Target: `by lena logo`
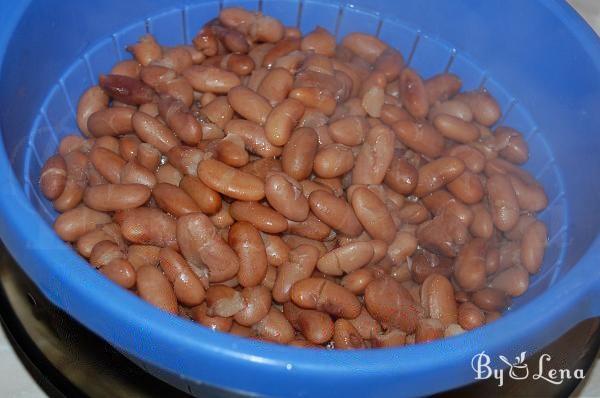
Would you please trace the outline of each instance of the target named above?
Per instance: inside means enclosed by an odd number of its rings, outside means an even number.
[[[501,361],[508,366],[508,377],[514,380],[525,380],[530,378],[534,380],[542,380],[557,385],[562,384],[564,380],[575,379],[584,379],[584,373],[582,369],[576,369],[572,371],[568,369],[556,369],[549,366],[552,357],[548,354],[542,354],[539,358],[537,369],[532,369],[530,374],[529,366],[525,362],[526,353],[525,351],[515,357],[514,363],[502,355],[497,356]],[[483,351],[474,356],[471,361],[471,366],[475,374],[475,380],[483,380],[493,378],[498,381],[498,386],[502,387],[504,383],[505,370],[491,367],[491,357]]]

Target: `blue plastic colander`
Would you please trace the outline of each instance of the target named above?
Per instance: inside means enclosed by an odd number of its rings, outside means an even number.
[[[562,0],[354,0],[348,4],[334,0],[192,1],[158,0],[52,1],[0,1],[0,169],[0,237],[32,281],[58,306],[152,373],[186,391],[200,395],[203,383],[231,391],[271,396],[409,396],[429,394],[473,382],[472,356],[485,350],[494,360],[501,354],[512,359],[521,352],[533,353],[584,319],[600,314],[600,42],[591,29]],[[531,159],[525,166],[543,183],[551,204],[540,216],[549,226],[550,241],[542,270],[532,278],[530,288],[501,320],[461,336],[406,348],[344,352],[283,347],[213,332],[158,310],[100,276],[54,234],[51,226],[56,214],[37,186],[41,164],[54,152],[61,137],[76,131],[74,112],[80,94],[117,61],[130,57],[124,47],[149,31],[164,45],[189,43],[198,29],[219,13],[219,7],[232,5],[262,10],[289,25],[298,25],[305,34],[320,24],[341,37],[356,30],[374,34],[399,49],[412,66],[426,77],[448,70],[462,77],[465,91],[485,86],[498,100],[504,113],[502,122],[523,132],[531,147]]]

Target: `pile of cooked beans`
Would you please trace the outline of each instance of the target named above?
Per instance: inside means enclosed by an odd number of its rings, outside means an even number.
[[[527,291],[529,275],[537,273],[542,264],[548,231],[535,215],[548,205],[542,186],[520,166],[528,160],[528,145],[519,131],[498,124],[502,113],[495,99],[485,90],[461,92],[461,78],[447,72],[425,79],[405,64],[402,54],[372,35],[352,32],[338,44],[333,34],[320,27],[304,36],[273,18],[238,8],[225,8],[199,31],[190,46],[162,47],[148,34],[128,48],[134,59],[122,61],[83,94],[77,108],[77,122],[82,134],[63,137],[56,155],[49,158],[40,173],[41,190],[60,214],[53,225],[57,234],[106,277],[163,310],[186,317],[214,330],[295,346],[345,349],[396,346],[425,342],[462,333],[496,320],[514,297]]]

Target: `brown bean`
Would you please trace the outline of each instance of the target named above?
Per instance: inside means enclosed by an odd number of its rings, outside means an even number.
[[[230,226],[234,224],[235,221],[229,212],[229,203],[225,201],[222,201],[220,210],[214,214],[210,216],[210,220],[217,228],[221,229],[225,229]]]
[[[506,308],[509,302],[509,299],[506,294],[502,291],[497,289],[491,288],[484,288],[473,293],[471,299],[473,303],[483,310],[488,311],[500,311]]]
[[[317,28],[303,37],[300,46],[300,50],[307,52],[311,51],[317,54],[332,57],[335,53],[336,42],[334,36],[325,29],[318,27]]]
[[[387,186],[396,192],[405,195],[411,194],[417,184],[418,177],[418,173],[417,169],[404,159],[399,157],[394,157],[384,177],[384,181]]]
[[[392,48],[387,48],[377,59],[373,68],[377,71],[384,73],[387,81],[391,81],[397,78],[404,67],[404,60],[400,52]]]
[[[430,104],[433,104],[438,101],[445,101],[457,94],[460,90],[462,83],[459,77],[450,73],[444,73],[433,76],[424,82],[425,90]]]
[[[84,92],[79,101],[77,109],[77,124],[79,128],[84,134],[86,136],[91,136],[92,134],[88,129],[88,121],[91,115],[101,110],[108,108],[109,101],[109,97],[101,87],[97,86],[92,86]]]
[[[341,144],[329,144],[320,148],[315,157],[313,169],[316,175],[323,178],[332,178],[341,176],[351,170],[354,165],[354,158],[350,148]]]
[[[246,149],[250,152],[266,158],[278,157],[282,152],[281,148],[272,145],[268,140],[265,134],[265,130],[259,125],[251,121],[240,119],[234,119],[227,123],[224,130],[228,134],[235,134],[241,136],[244,141]]]
[[[179,100],[169,97],[163,97],[159,100],[158,109],[161,116],[166,122],[170,129],[185,143],[189,145],[196,145],[202,138],[202,127],[196,119],[187,109],[184,103]]]
[[[421,287],[421,303],[425,310],[425,316],[431,318],[439,320],[446,328],[449,324],[457,323],[457,308],[454,293],[454,288],[448,279],[441,275],[435,273],[428,276]]]
[[[116,213],[114,219],[121,227],[121,232],[126,239],[133,243],[175,248],[177,245],[175,233],[176,227],[175,219],[158,209],[141,207],[122,211]]]
[[[142,143],[137,136],[133,135],[127,135],[123,137],[118,141],[118,153],[124,160],[129,161],[135,160],[138,150],[138,146]]]
[[[282,313],[282,312],[274,307],[271,307],[267,315],[251,327],[257,334],[257,335],[263,339],[277,343],[284,344],[291,342],[294,338],[294,330],[292,326]]]
[[[417,327],[415,334],[415,343],[424,343],[439,339],[444,337],[444,326],[439,320],[435,319],[419,319]]]
[[[115,64],[109,73],[116,75],[127,76],[133,78],[139,78],[140,73],[142,68],[141,64],[135,60],[131,59],[121,61]]]
[[[335,249],[320,257],[317,263],[317,268],[322,272],[328,275],[342,276],[345,273],[349,273],[366,265],[370,262],[374,254],[373,246],[368,242],[355,242]]]
[[[176,217],[179,217],[184,215],[201,211],[201,210],[197,203],[182,189],[176,186],[166,183],[159,183],[153,188],[152,195],[158,206],[168,213]]]
[[[51,157],[45,162],[40,174],[39,182],[41,190],[45,197],[51,200],[57,199],[62,193],[64,191],[67,180],[67,165],[63,157],[57,154]]]
[[[421,251],[412,256],[412,264],[410,272],[411,279],[418,284],[422,284],[431,274],[437,274],[449,278],[451,277],[453,269],[452,262],[449,258],[433,254],[426,251]],[[418,295],[418,299],[415,297],[415,301],[421,301],[420,295]]]
[[[487,91],[482,90],[480,91],[473,91],[461,93],[456,95],[455,99],[463,102],[469,105],[473,113],[474,119],[477,122],[485,126],[491,126],[498,121],[501,115],[501,111],[497,102]]]
[[[171,185],[178,186],[183,176],[181,172],[170,164],[169,163],[165,163],[158,168],[155,173],[156,178],[158,183],[166,183]]]
[[[462,248],[459,253],[455,263],[454,276],[459,286],[466,291],[475,291],[484,287],[486,279],[486,241],[482,239],[474,239]]]
[[[456,100],[448,100],[436,104],[432,106],[428,115],[428,119],[432,121],[439,115],[449,115],[462,120],[468,123],[473,120],[473,115],[471,110],[469,106],[463,102]]]
[[[191,265],[201,269],[205,265],[209,270],[209,280],[212,282],[222,282],[232,278],[239,271],[239,259],[235,253],[224,241],[219,235],[217,230],[208,217],[200,213],[192,213],[181,217],[177,221],[177,239],[182,253],[185,258]]]
[[[235,199],[244,200],[261,200],[264,196],[264,183],[258,178],[248,173],[236,169],[214,159],[205,159],[198,165],[198,175],[201,181],[210,188],[216,191]]]
[[[91,135],[96,137],[109,136],[116,136],[129,133],[133,131],[132,118],[136,110],[122,107],[113,107],[111,108],[103,108],[89,115],[87,122],[87,129]]]
[[[228,242],[239,258],[239,264],[238,279],[241,286],[248,287],[259,285],[266,275],[267,269],[267,256],[265,246],[258,230],[249,223],[241,221],[234,224],[229,228]]]
[[[309,209],[309,205],[307,200],[302,194],[302,188],[298,182],[285,174],[276,172],[268,175],[265,182],[265,191],[266,199],[273,208],[290,220],[295,221],[304,221],[308,217]]]
[[[310,207],[315,216],[328,225],[344,234],[351,236],[357,236],[361,233],[363,229],[352,208],[345,200],[336,197],[325,191],[319,190],[311,193],[309,200]]]
[[[458,308],[458,323],[463,329],[467,330],[471,330],[481,326],[485,323],[485,316],[482,310],[474,304],[470,302],[462,303]]]
[[[161,153],[166,153],[175,146],[180,145],[179,139],[175,136],[171,130],[156,119],[142,112],[137,112],[133,115],[132,120],[133,126],[136,133],[141,140],[150,144],[157,148]]]
[[[419,203],[408,203],[400,209],[397,213],[398,218],[402,221],[409,224],[420,224],[429,219],[430,215],[426,207]]]
[[[86,205],[94,210],[105,211],[113,211],[131,209],[141,206],[149,200],[151,192],[149,188],[140,184],[102,184],[91,187],[88,187],[85,191],[83,200]]]
[[[275,106],[285,100],[293,87],[294,79],[293,75],[287,70],[283,68],[273,68],[266,74],[258,86],[256,91],[261,97],[267,99],[271,106]]]
[[[362,33],[349,33],[343,40],[341,44],[363,59],[372,64],[376,62],[377,59],[389,46],[374,36]]]
[[[207,304],[203,303],[200,305],[192,308],[191,313],[192,318],[197,322],[201,324],[214,331],[229,332],[232,328],[233,323],[233,319],[224,317],[214,316],[207,316]]]
[[[315,131],[311,128],[301,128],[294,131],[294,132],[284,147],[281,155],[282,167],[283,171],[290,176],[298,181],[306,179],[312,171],[314,159],[316,155],[318,146],[318,139]]]
[[[480,202],[484,196],[484,189],[479,176],[466,169],[462,174],[452,181],[447,184],[448,190],[462,202],[466,204],[475,204]]]
[[[520,208],[527,211],[534,212],[538,212],[546,208],[548,204],[548,200],[543,188],[536,183],[531,185],[526,184],[525,182],[515,175],[508,175],[510,181],[513,188]]]
[[[349,291],[343,287],[333,282],[319,278],[310,278],[300,280],[293,285],[290,291],[290,297],[295,304],[303,308],[310,309],[314,309],[326,312],[336,317],[340,317],[350,319],[355,318],[360,314],[361,305],[357,298]]]
[[[146,34],[140,38],[136,44],[127,47],[127,50],[132,53],[135,59],[141,64],[145,66],[149,64],[153,61],[160,59],[162,56],[162,51],[160,45],[155,41],[154,37],[150,34]]]
[[[221,207],[221,198],[219,194],[210,188],[199,179],[192,176],[187,175],[182,178],[179,187],[189,195],[196,203],[200,211],[206,214],[215,214]]]
[[[78,239],[76,245],[77,250],[83,257],[89,258],[93,247],[98,243],[104,240],[110,241],[119,245],[122,249],[125,245],[125,244],[119,228],[116,224],[111,223],[100,225],[95,229],[85,234]]]
[[[463,144],[475,141],[480,137],[480,131],[473,123],[466,122],[459,118],[451,115],[441,114],[434,117],[432,120],[435,127],[441,134],[447,138]]]
[[[261,232],[260,234],[263,240],[266,252],[267,257],[267,261],[269,265],[277,267],[281,266],[288,258],[289,248],[279,235],[266,234]]]
[[[302,237],[319,241],[323,241],[331,238],[334,234],[329,226],[320,220],[311,212],[310,212],[304,221],[298,222],[288,220],[288,227],[287,232]]]
[[[469,229],[473,236],[485,239],[488,239],[492,237],[494,230],[494,226],[491,214],[490,213],[485,206],[481,204],[478,204],[471,207],[473,214],[473,220],[470,225]]]
[[[359,349],[366,348],[366,346],[361,335],[356,329],[351,322],[345,319],[337,319],[334,326],[333,340],[335,349]]]
[[[336,104],[336,100],[329,92],[316,87],[299,87],[291,90],[289,94],[289,98],[296,99],[308,108],[315,108],[327,116],[332,115],[335,110]]]
[[[301,332],[304,337],[309,341],[315,344],[321,344],[325,343],[331,339],[334,333],[334,326],[333,322],[328,314],[319,311],[303,309],[295,305],[291,302],[286,302],[283,306],[283,313],[286,318],[294,328]]]
[[[271,144],[281,146],[287,143],[292,133],[293,128],[296,126],[304,111],[304,105],[300,102],[291,98],[289,98],[284,100],[272,110],[267,119],[265,125],[265,135]]]
[[[461,159],[450,157],[442,157],[426,164],[418,170],[418,179],[414,194],[420,197],[427,195],[443,187],[457,178],[462,174],[465,168],[464,164]]]
[[[373,272],[370,268],[366,267],[364,268],[357,269],[349,273],[342,278],[341,285],[349,290],[353,293],[357,295],[363,294],[366,287],[374,278]]]
[[[352,194],[351,201],[352,207],[357,218],[368,233],[375,239],[381,240],[389,244],[393,242],[396,235],[396,227],[386,206],[375,194],[365,187],[357,187]]]
[[[141,143],[138,147],[137,160],[142,166],[151,171],[155,171],[159,164],[161,158],[161,154],[155,147],[150,144],[146,143]]]
[[[487,185],[488,195],[494,224],[500,231],[507,231],[513,228],[518,221],[520,211],[518,201],[514,190],[509,179],[505,176],[500,174],[494,174],[488,178]]]
[[[438,157],[442,154],[444,147],[444,138],[440,133],[436,131],[432,125],[425,121],[417,123],[409,120],[402,120],[393,124],[393,129],[398,139],[405,145],[411,149],[428,157],[433,159]]]
[[[108,278],[122,287],[126,289],[130,289],[135,285],[136,281],[136,271],[128,261],[123,259],[115,259],[107,264],[100,268],[100,272]]]
[[[190,147],[179,145],[170,149],[167,154],[168,161],[173,166],[182,174],[196,176],[198,165],[204,158],[208,157],[206,153],[199,149],[194,147]]]
[[[288,259],[279,267],[272,291],[273,299],[280,303],[284,303],[290,300],[290,290],[295,282],[310,277],[314,270],[319,256],[318,250],[312,246],[303,244],[289,251]]]
[[[429,108],[429,103],[426,89],[422,79],[416,72],[409,68],[404,68],[400,74],[400,96],[403,105],[410,114],[417,119],[424,119],[427,115]]]
[[[217,159],[230,166],[235,167],[240,167],[246,165],[249,160],[249,155],[245,148],[244,139],[236,134],[229,134],[217,143],[216,154]]]
[[[93,247],[91,253],[90,251],[89,263],[97,269],[105,266],[114,260],[123,258],[124,254],[120,247],[115,243],[109,240],[105,240],[99,242]]]
[[[407,337],[406,333],[400,330],[396,329],[390,329],[383,333],[380,332],[371,336],[371,344],[372,348],[380,348],[400,346],[404,346],[407,342]]]
[[[140,79],[146,84],[156,89],[160,86],[165,84],[177,78],[177,73],[173,70],[169,68],[163,66],[155,65],[146,65],[141,68]]]
[[[110,217],[108,214],[96,211],[83,205],[66,211],[62,214],[58,216],[53,226],[54,229],[60,238],[66,241],[71,242],[77,241],[80,237],[93,230],[99,225],[105,224],[110,222]]]
[[[159,254],[160,266],[167,278],[173,285],[175,295],[182,304],[188,306],[195,306],[200,304],[204,301],[205,295],[205,290],[201,281],[183,257],[177,252],[170,248],[161,248]]]
[[[209,120],[220,128],[224,128],[228,122],[232,119],[234,112],[229,103],[226,96],[219,96],[210,102],[206,105],[200,110],[200,114],[204,116]]]
[[[417,307],[411,298],[410,293],[391,277],[385,277],[373,280],[367,287],[364,294],[366,308],[374,319],[380,322],[385,326],[398,328],[403,331],[409,333],[415,331],[417,324]]]
[[[152,266],[143,266],[137,270],[136,279],[136,283],[139,296],[151,304],[165,311],[175,314],[178,312],[177,300],[172,285],[160,270]]]
[[[83,153],[88,154],[95,142],[95,138],[89,138],[87,139],[79,135],[70,134],[72,135],[67,135],[62,138],[59,145],[58,152],[63,158],[71,152],[78,151]]]
[[[271,265],[269,265],[267,269],[267,272],[265,277],[261,283],[261,287],[262,286],[266,287],[269,291],[271,291],[274,285],[277,274],[277,268]]]
[[[451,148],[447,153],[448,156],[456,157],[462,160],[465,164],[466,168],[470,171],[474,173],[479,173],[483,171],[485,164],[485,158],[483,154],[475,148],[465,145],[459,145]]]
[[[332,139],[338,143],[350,146],[360,145],[364,140],[368,130],[368,125],[364,117],[354,116],[346,116],[335,121],[329,125],[329,131]]]
[[[197,65],[193,65],[182,72],[184,77],[194,89],[194,90],[202,92],[209,92],[217,94],[226,94],[233,88],[241,84],[240,78],[235,73],[212,66]]]
[[[268,207],[264,206],[257,202],[234,201],[231,205],[229,210],[232,217],[238,221],[246,221],[253,225],[258,229],[263,232],[275,234],[285,231],[287,228],[287,220],[282,215]]]
[[[352,184],[381,184],[389,167],[394,155],[394,135],[390,129],[382,125],[371,128],[368,132],[365,141],[357,155],[352,175]]]
[[[525,229],[521,242],[521,248],[520,253],[521,259],[521,263],[530,274],[534,274],[538,272],[542,264],[544,255],[545,248],[547,244],[548,234],[546,225],[539,221],[535,221],[530,226]]]
[[[505,126],[499,126],[494,133],[494,139],[495,145],[499,153],[499,155],[508,161],[517,164],[523,164],[529,159],[529,151],[527,142],[523,138],[522,134],[512,128]]]
[[[255,92],[243,86],[238,86],[231,89],[228,93],[227,98],[232,108],[243,117],[258,124],[263,125],[266,121],[268,115],[272,108],[271,107],[267,99]]]
[[[130,105],[139,105],[151,102],[155,99],[156,94],[152,88],[137,78],[133,78],[126,76],[108,74],[110,75],[100,75],[99,80],[99,86],[103,88],[112,99]]]
[[[174,70],[179,73],[180,73],[188,67],[194,63],[193,60],[192,55],[188,48],[181,47],[177,46],[179,47],[174,47],[164,50],[162,57],[158,60],[154,61],[153,64],[163,66]]]
[[[266,287],[258,285],[260,286],[246,287],[241,291],[241,296],[245,305],[245,307],[234,315],[234,320],[241,325],[246,326],[251,326],[258,322],[267,315],[271,306],[271,293]]]
[[[209,316],[215,316],[227,318],[236,314],[242,310],[245,306],[241,293],[230,287],[219,284],[214,284],[209,287],[206,292],[206,300],[207,310],[206,314]]]

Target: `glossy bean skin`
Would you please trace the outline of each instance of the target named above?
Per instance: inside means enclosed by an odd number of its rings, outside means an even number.
[[[144,66],[149,64],[153,61],[160,59],[162,56],[162,52],[161,48],[156,41],[152,35],[148,34],[141,37],[136,44],[127,47],[127,50],[132,53],[132,54],[137,61]]]
[[[51,157],[45,162],[40,174],[39,182],[41,191],[47,199],[52,200],[57,199],[62,193],[64,191],[67,180],[67,165],[63,157],[57,154]]]
[[[418,177],[417,184],[414,191],[414,194],[421,197],[431,193],[443,187],[457,178],[462,174],[465,168],[464,164],[460,159],[451,157],[442,157],[424,165],[418,171]]]
[[[266,75],[256,90],[258,94],[259,94],[268,100],[271,106],[275,107],[277,105],[283,102],[287,97],[293,86],[294,77],[287,69],[277,67],[270,70]]]
[[[462,174],[447,184],[447,189],[463,203],[468,204],[477,204],[482,200],[485,194],[483,185],[481,181],[480,177],[467,170],[465,170]]]
[[[267,256],[267,260],[268,264],[272,266],[277,267],[281,266],[288,259],[289,248],[279,235],[276,235],[261,233]]]
[[[267,100],[259,94],[243,86],[237,86],[230,90],[227,95],[228,100],[234,111],[238,113],[246,119],[261,125],[265,123],[268,115],[272,108]]]
[[[291,98],[283,99],[277,106],[275,106],[268,116],[265,123],[265,135],[270,142],[274,145],[283,146],[288,142],[293,130],[304,113],[305,107],[303,103]]]
[[[333,339],[334,345],[336,349],[361,349],[366,347],[361,335],[352,324],[349,320],[341,318],[336,320],[334,327]]]
[[[234,73],[212,66],[194,65],[183,71],[183,76],[196,91],[205,92],[209,92],[217,94],[226,94],[234,87],[239,86],[241,82],[238,76]]]
[[[115,184],[120,183],[122,170],[126,163],[121,157],[112,151],[102,147],[95,146],[90,152],[89,160],[102,177],[103,177],[109,182]]]
[[[127,253],[127,259],[134,268],[136,270],[140,268],[145,265],[154,267],[158,265],[159,261],[159,254],[161,248],[157,246],[147,245],[141,245],[133,244],[128,246]]]
[[[282,344],[290,343],[294,338],[294,330],[292,326],[285,317],[282,312],[272,306],[267,315],[251,327],[256,332],[258,336],[266,340]]]
[[[91,115],[103,109],[108,108],[109,101],[109,97],[101,87],[97,86],[92,86],[84,92],[78,103],[76,115],[76,121],[79,128],[84,134],[86,136],[92,136],[88,128],[88,120]]]
[[[229,134],[218,142],[216,148],[216,158],[226,164],[233,167],[241,167],[245,165],[249,162],[249,155],[245,148],[245,144],[243,138],[236,134]]]
[[[494,230],[494,226],[492,217],[490,213],[486,207],[480,204],[478,204],[471,207],[473,215],[473,219],[469,228],[472,235],[479,238],[488,239],[493,235]]]
[[[233,316],[239,312],[244,308],[245,304],[240,292],[230,287],[223,284],[213,284],[207,289],[206,294],[207,315],[228,318]]]
[[[258,322],[266,316],[271,308],[272,301],[270,290],[263,286],[259,285],[258,286],[246,287],[241,291],[241,296],[245,303],[245,308],[235,314],[234,317],[235,322],[241,325],[250,327]]]
[[[392,130],[386,127],[382,125],[371,128],[368,132],[364,143],[356,158],[355,165],[352,175],[352,184],[381,184],[392,161],[394,153],[394,136]]]
[[[474,303],[467,302],[460,305],[458,309],[458,323],[463,329],[467,330],[471,330],[481,326],[485,323],[485,316],[483,312]]]
[[[155,118],[141,112],[137,112],[133,115],[132,120],[133,128],[140,139],[144,142],[151,144],[163,153],[166,153],[175,146],[180,145],[179,139],[174,135],[172,131],[161,123]]]
[[[490,126],[497,122],[500,117],[500,110],[498,105],[494,98],[486,91],[470,91],[472,92],[461,93],[456,96],[455,99],[465,102],[472,110],[475,121],[485,126]]]
[[[319,190],[311,193],[309,199],[310,207],[315,216],[331,227],[349,236],[357,236],[361,233],[363,229],[352,208],[344,199],[340,199],[325,191]]]
[[[357,269],[349,273],[342,278],[341,285],[348,289],[353,293],[357,295],[363,294],[365,290],[367,285],[373,280],[375,276],[373,272],[370,268],[366,267]]]
[[[233,323],[233,319],[224,317],[214,316],[209,316],[207,313],[207,305],[205,302],[200,305],[192,308],[191,313],[192,318],[197,322],[214,331],[227,332],[231,330]]]
[[[96,227],[96,229],[86,233],[77,239],[76,246],[78,252],[84,257],[89,258],[94,246],[98,243],[104,240],[110,241],[116,244],[120,247],[124,247],[125,245],[123,238],[120,233],[119,227],[113,223],[103,224]]]
[[[213,159],[206,159],[201,162],[198,167],[198,176],[202,182],[215,191],[236,199],[249,201],[262,199],[264,195],[264,182],[252,175],[231,167],[223,163]]]
[[[466,291],[475,291],[484,287],[486,280],[485,255],[486,251],[486,242],[482,239],[474,239],[464,246],[461,250],[456,260],[454,274],[456,280],[461,288]]]
[[[98,269],[103,267],[110,263],[111,261],[124,258],[124,254],[120,247],[115,243],[108,240],[97,242],[92,249],[90,256],[89,261],[91,265]]]
[[[228,237],[228,242],[239,258],[239,270],[237,275],[240,285],[244,287],[251,287],[259,285],[266,275],[267,269],[267,256],[265,246],[258,230],[248,222],[237,222],[230,227]]]
[[[133,109],[122,107],[114,107],[110,108],[103,108],[93,113],[88,117],[86,130],[94,137],[112,136],[116,136],[129,133],[133,131],[133,116],[135,112]]]
[[[94,230],[99,225],[110,223],[111,220],[109,215],[89,208],[85,206],[80,206],[64,212],[58,216],[53,226],[54,229],[61,239],[70,242],[74,242],[87,233]]]
[[[197,177],[186,175],[180,180],[179,187],[184,191],[195,201],[201,212],[209,215],[214,214],[221,209],[221,196],[215,191],[210,188]]]
[[[178,301],[187,306],[195,306],[200,304],[204,301],[205,295],[205,289],[201,281],[183,257],[177,252],[170,248],[161,248],[159,254],[160,266],[168,280],[173,284],[174,293]]]
[[[322,272],[328,275],[340,276],[345,273],[349,273],[366,265],[370,262],[374,255],[373,246],[368,242],[355,242],[335,249],[320,257],[317,263],[317,268]]]
[[[143,266],[137,270],[136,284],[139,296],[153,305],[163,310],[174,314],[178,313],[177,299],[171,284],[165,276],[156,268],[152,266]]]
[[[404,68],[400,74],[400,95],[403,105],[411,115],[417,119],[421,119],[425,118],[429,110],[429,103],[426,90],[423,82],[420,76],[416,72],[409,68]]]
[[[268,174],[265,181],[265,196],[270,205],[277,211],[290,220],[295,221],[304,221],[308,217],[309,209],[308,200],[303,196],[301,185],[295,180],[283,173],[275,173]]]
[[[317,152],[318,144],[318,139],[315,131],[311,128],[301,128],[294,131],[290,138],[283,148],[281,156],[282,168],[285,173],[298,181],[306,179],[310,174],[313,168],[313,163]]]
[[[462,85],[462,83],[459,77],[450,73],[443,73],[432,77],[424,82],[425,90],[430,104],[432,104],[438,101],[444,101],[458,93]]]
[[[294,328],[301,332],[304,337],[309,341],[315,344],[322,344],[328,342],[334,336],[334,324],[329,315],[323,312],[307,309],[303,309],[290,302],[286,302],[283,306],[283,313],[286,318]]]
[[[176,232],[176,222],[173,218],[159,209],[153,208],[140,207],[117,212],[114,217],[115,222],[119,224],[121,228],[121,232],[126,239],[132,243],[157,246],[162,247],[170,247],[175,248],[177,245]]]
[[[423,343],[428,342],[439,339],[444,337],[444,326],[439,320],[430,318],[428,319],[419,319],[417,327],[415,334],[415,343]]]
[[[447,138],[460,143],[467,143],[472,142],[478,139],[480,135],[479,129],[473,124],[466,122],[459,118],[451,115],[442,114],[434,117],[433,120],[433,124],[438,131]]]
[[[324,241],[331,238],[335,234],[329,226],[320,220],[311,212],[309,212],[308,216],[304,221],[298,222],[288,220],[288,225],[287,232],[302,237],[319,241]]]
[[[388,169],[385,174],[384,181],[387,186],[396,192],[405,195],[412,193],[417,184],[418,176],[418,172],[416,168],[403,158],[398,157],[394,157],[391,162]]]
[[[347,116],[330,123],[329,130],[332,138],[335,142],[349,146],[353,146],[360,145],[364,140],[368,130],[368,125],[365,118],[357,116]]]
[[[196,203],[185,191],[171,184],[165,183],[159,183],[153,188],[152,195],[158,206],[166,212],[176,217],[179,217],[188,214],[198,212],[200,211],[200,207]]]
[[[349,319],[355,318],[360,314],[361,305],[357,298],[349,291],[343,287],[325,279],[317,278],[309,278],[298,281],[294,284],[290,291],[290,298],[297,306],[308,309],[314,309],[326,312],[334,316]]]
[[[343,38],[342,45],[352,51],[352,52],[370,63],[374,63],[377,59],[388,47],[388,46],[376,37],[362,33],[352,33]]]
[[[280,303],[284,303],[290,300],[290,291],[292,287],[296,282],[307,278],[311,276],[316,266],[319,255],[318,250],[312,246],[303,244],[289,251],[288,259],[279,267],[275,281],[272,289],[273,299]]]
[[[546,208],[548,204],[548,199],[542,187],[536,184],[528,185],[518,177],[513,175],[508,176],[514,191],[520,208],[527,211],[534,212],[539,212]]]
[[[387,325],[398,328],[407,333],[411,333],[415,331],[417,326],[417,307],[407,290],[403,288],[400,284],[390,277],[384,277],[372,281],[367,287],[364,295],[366,307],[370,314],[383,325]]]
[[[239,259],[231,247],[226,244],[219,234],[217,230],[208,217],[200,213],[192,213],[181,217],[177,221],[177,241],[184,257],[191,265],[200,268],[206,266],[209,270],[209,280],[212,282],[222,282],[230,279],[238,273],[239,269]]]
[[[513,228],[518,221],[520,211],[517,198],[509,179],[505,176],[500,174],[496,174],[489,177],[487,184],[487,188],[494,225],[501,231],[507,231]]]
[[[405,145],[413,150],[422,154],[430,158],[437,158],[442,154],[444,147],[444,138],[440,133],[436,131],[432,125],[425,121],[417,123],[409,120],[401,120],[393,124],[393,129],[398,139]]]
[[[521,248],[520,252],[521,262],[523,266],[530,274],[534,274],[538,272],[542,264],[545,249],[548,237],[548,233],[546,225],[540,221],[536,221],[524,230],[521,242]]]
[[[192,145],[196,145],[202,138],[202,127],[193,115],[188,111],[186,106],[182,101],[169,97],[162,97],[159,102],[158,107],[159,114],[169,127],[185,144]]]
[[[373,192],[366,188],[360,186],[353,191],[350,201],[356,217],[365,229],[374,239],[378,239],[390,244],[394,239],[396,235],[396,227],[386,206]]]
[[[491,288],[484,288],[473,293],[471,299],[473,303],[483,310],[488,311],[500,311],[504,309],[508,304],[509,300],[506,294],[499,290]]]
[[[110,75],[100,75],[99,80],[99,86],[102,87],[109,96],[114,99],[129,105],[139,105],[151,102],[155,99],[155,94],[154,90],[139,79],[126,76],[108,74]]]
[[[265,158],[273,158],[281,155],[282,149],[271,144],[267,138],[263,127],[256,123],[248,120],[239,119],[235,119],[230,121],[226,124],[224,129],[227,134],[236,134],[243,138],[246,149],[250,152]]]
[[[151,192],[149,188],[144,185],[138,184],[101,184],[86,189],[83,200],[86,205],[93,209],[101,211],[115,211],[136,208],[146,203],[150,196]]]
[[[114,282],[120,286],[126,289],[132,288],[136,283],[136,271],[128,261],[124,259],[115,259],[99,269],[100,273],[101,273]]]
[[[233,218],[238,221],[247,221],[258,229],[263,232],[274,234],[284,232],[287,228],[287,220],[280,214],[272,209],[257,202],[250,202],[236,201],[231,204],[229,211]]]
[[[421,288],[421,303],[425,310],[425,316],[439,320],[445,327],[449,325],[457,322],[457,309],[453,286],[448,279],[441,275],[437,274],[432,274],[425,279]]]

